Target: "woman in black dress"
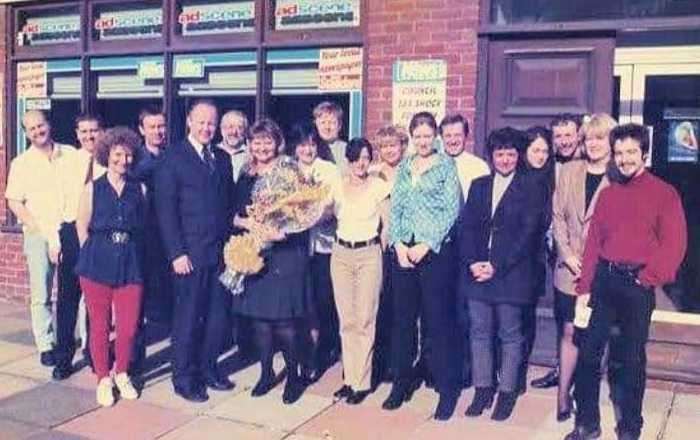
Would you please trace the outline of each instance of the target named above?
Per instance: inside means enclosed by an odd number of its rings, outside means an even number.
[[[309,258],[308,251],[308,233],[285,234],[280,231],[262,230],[256,220],[247,216],[246,208],[251,202],[251,196],[256,180],[272,170],[278,162],[280,147],[283,143],[283,136],[276,123],[268,119],[262,119],[250,128],[248,139],[252,160],[248,171],[240,177],[236,190],[234,226],[239,234],[248,231],[262,235],[262,240],[274,243],[263,252],[265,266],[258,274],[246,276],[243,294],[234,297],[234,311],[251,320],[254,342],[259,353],[261,365],[261,376],[251,393],[254,397],[265,395],[275,386],[275,374],[273,368],[273,360],[275,341],[281,347],[286,365],[287,379],[283,395],[283,403],[290,404],[298,400],[304,391],[304,385],[299,375],[299,363],[306,360],[310,342],[304,329],[306,320],[312,308],[308,275]]]

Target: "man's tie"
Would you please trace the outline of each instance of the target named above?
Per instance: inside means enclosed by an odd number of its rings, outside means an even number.
[[[202,150],[202,159],[209,169],[209,171],[213,173],[215,169],[215,164],[213,155],[209,146],[204,146]]]

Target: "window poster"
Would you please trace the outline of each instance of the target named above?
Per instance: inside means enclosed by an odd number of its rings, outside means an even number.
[[[17,98],[43,98],[47,96],[47,63],[44,61],[36,61],[34,62],[22,62],[17,64]]]
[[[395,62],[393,68],[392,103],[392,122],[407,128],[411,118],[417,112],[426,111],[432,113],[439,122],[444,117],[446,108],[446,93],[447,65],[446,61],[437,59],[428,60],[400,61]]]
[[[245,32],[253,32],[255,28],[255,1],[228,1],[226,2],[215,2],[204,4],[183,5],[181,12],[178,17],[178,21],[181,27],[181,35],[190,36]]]
[[[685,108],[681,109],[666,109],[663,116],[668,128],[668,162],[698,162],[698,156],[700,133],[700,108]]]
[[[39,46],[55,44],[79,42],[80,38],[80,14],[62,14],[57,15],[34,17],[27,17],[17,34],[16,41],[18,46]]]
[[[129,10],[103,11],[99,13],[94,22],[94,28],[97,39],[101,41],[150,38],[160,37],[162,34],[162,8],[144,8]]]
[[[358,47],[349,47],[347,48],[327,48],[321,49],[319,59],[319,89],[327,91],[336,91],[361,90],[362,86],[362,48]]]
[[[360,25],[360,0],[276,0],[275,5],[275,30],[295,30],[356,27]]]

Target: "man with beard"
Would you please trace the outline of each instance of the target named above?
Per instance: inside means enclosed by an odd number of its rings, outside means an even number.
[[[675,189],[645,170],[645,161],[649,151],[649,136],[646,127],[636,124],[626,124],[611,130],[610,143],[613,149],[613,161],[608,174],[611,184],[601,192],[590,226],[583,256],[581,276],[576,288],[581,303],[586,303],[589,297],[592,310],[581,352],[576,378],[575,396],[578,408],[575,428],[564,440],[586,440],[599,438],[601,434],[599,400],[601,374],[600,369],[601,359],[610,335],[610,329],[615,321],[619,321],[621,373],[619,386],[621,390],[620,405],[622,414],[615,429],[619,440],[639,440],[643,423],[642,408],[646,376],[646,349],[652,312],[655,306],[655,288],[673,281],[686,251],[687,227],[680,198]]]
[[[188,135],[186,140],[169,148],[156,174],[156,212],[167,258],[172,267],[175,302],[172,336],[173,358],[173,382],[175,393],[188,401],[201,402],[208,400],[207,387],[217,390],[231,390],[235,385],[217,370],[217,359],[221,352],[226,331],[229,326],[230,294],[225,291],[218,278],[223,268],[223,246],[232,229],[233,179],[229,157],[222,151],[211,146],[216,131],[218,115],[216,105],[210,100],[200,100],[193,104],[187,116]]]
[[[564,164],[580,157],[579,145],[580,141],[579,132],[581,118],[571,114],[562,114],[553,119],[550,124],[552,132],[552,142],[555,154],[555,181],[557,181],[561,169]],[[557,386],[559,382],[559,367],[558,365],[543,376],[539,378],[532,380],[530,384],[533,388],[538,388],[543,389]],[[557,310],[555,307],[555,319],[557,327],[557,341],[562,339],[565,317],[556,314]]]
[[[247,146],[245,142],[249,123],[247,116],[242,112],[235,110],[230,110],[221,117],[220,128],[222,140],[216,147],[224,151],[230,156],[233,173],[234,182],[237,182],[242,170],[248,163],[250,159]]]

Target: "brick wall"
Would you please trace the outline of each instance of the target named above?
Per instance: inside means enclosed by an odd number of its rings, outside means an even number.
[[[447,110],[464,113],[472,125],[475,110],[477,47],[477,30],[479,14],[479,0],[395,0],[375,1],[368,1],[369,7],[367,21],[368,27],[367,44],[368,74],[366,90],[366,134],[371,138],[378,128],[391,122],[392,90],[392,65],[398,58],[405,60],[434,58],[446,60],[448,69],[447,90]]]

